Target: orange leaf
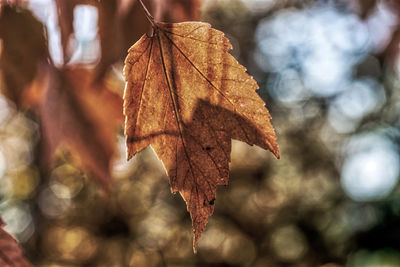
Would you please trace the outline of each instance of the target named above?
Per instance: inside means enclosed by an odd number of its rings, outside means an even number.
[[[222,32],[211,28],[209,24],[198,22],[176,23],[178,24],[155,23],[153,37],[144,36],[130,48],[124,71],[126,82],[124,98],[125,132],[127,140],[128,159],[150,144],[164,164],[169,177],[172,191],[179,191],[186,202],[191,215],[194,232],[194,250],[200,236],[206,225],[208,217],[213,213],[217,185],[224,185],[228,184],[231,146],[231,139],[235,139],[270,150],[279,158],[279,152],[273,127],[270,122],[271,117],[263,102],[256,92],[258,86],[254,79],[246,73],[246,69],[235,60],[228,52],[232,46]]]
[[[20,247],[16,240],[8,233],[3,229],[4,223],[0,217],[0,266],[5,267],[31,267],[32,265],[26,260]]]
[[[48,87],[43,98],[43,102],[38,106],[38,111],[41,121],[43,136],[43,156],[45,163],[53,162],[55,150],[61,145],[66,145],[84,169],[90,173],[105,189],[109,190],[111,185],[110,164],[115,148],[116,134],[120,124],[122,124],[122,100],[118,94],[113,92],[103,83],[93,84],[94,73],[83,68],[65,69],[61,74],[54,69],[49,70],[47,76],[41,84]]]

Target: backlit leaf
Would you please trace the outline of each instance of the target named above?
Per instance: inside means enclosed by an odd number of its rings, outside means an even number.
[[[124,98],[125,129],[129,159],[150,144],[165,166],[173,192],[180,192],[187,204],[187,208],[191,215],[194,233],[194,250],[200,236],[206,225],[208,217],[213,213],[217,185],[224,185],[228,184],[231,146],[231,139],[235,139],[270,150],[279,158],[279,152],[273,127],[270,122],[271,117],[263,102],[256,92],[258,85],[246,71],[228,52],[232,47],[223,33],[212,28],[207,23],[195,22],[173,24],[159,23],[154,24],[154,33],[152,37],[146,35],[130,48],[124,71],[126,82]]]

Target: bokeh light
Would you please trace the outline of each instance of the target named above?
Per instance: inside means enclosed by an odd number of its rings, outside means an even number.
[[[295,83],[301,86],[284,86],[274,90],[282,90],[284,95],[305,95],[299,88],[303,88],[318,96],[328,97],[343,91],[351,79],[352,67],[369,51],[369,35],[367,26],[361,22],[356,15],[343,13],[328,5],[317,5],[311,8],[302,10],[289,10],[277,13],[273,18],[266,18],[259,23],[255,36],[262,56],[254,56],[261,68],[269,72],[276,73],[280,80],[287,80],[292,81],[298,71],[297,77],[303,76]],[[276,98],[280,100],[279,93]]]
[[[5,229],[16,236],[35,266],[71,267],[84,266],[133,266],[137,267],[168,266],[316,266],[321,267],[400,266],[399,230],[400,220],[400,153],[400,93],[399,26],[400,8],[390,1],[242,0],[204,0],[202,20],[225,33],[234,47],[231,52],[257,81],[260,87],[258,91],[272,115],[282,158],[276,161],[269,151],[234,140],[232,144],[231,175],[228,187],[218,187],[215,210],[199,242],[198,254],[193,254],[191,220],[180,194],[171,194],[166,171],[150,146],[126,162],[126,146],[122,126],[116,136],[117,146],[111,168],[113,187],[110,193],[104,193],[94,181],[91,173],[85,173],[70,154],[61,148],[56,150],[54,166],[44,166],[42,155],[43,148],[40,119],[29,110],[18,110],[15,105],[0,94],[0,213],[7,225]],[[102,29],[98,24],[104,18],[96,7],[100,2],[85,1],[74,9],[73,32],[70,37],[68,53],[63,56],[56,0],[29,0],[28,6],[47,29],[50,55],[56,66],[61,67],[65,63],[71,68],[83,64],[93,69],[101,57],[99,34]],[[124,80],[122,57],[104,77],[104,82],[122,97]],[[114,18],[124,22],[128,13],[121,6]],[[119,1],[127,7],[129,1]],[[125,25],[134,29],[131,21]],[[0,72],[0,90],[3,85]]]
[[[342,171],[342,184],[349,196],[358,201],[368,201],[381,199],[389,194],[397,183],[400,172],[400,159],[398,153],[393,144],[389,139],[381,135],[372,133],[359,136],[354,136],[349,143],[348,148],[348,154],[344,163]]]
[[[85,5],[77,5],[74,10],[74,39],[70,40],[74,52],[69,63],[71,64],[82,63],[94,63],[99,60],[100,56],[100,45],[98,37],[98,12],[96,7]]]
[[[6,225],[4,229],[18,237],[22,242],[26,241],[30,238],[34,231],[33,225],[33,221],[31,216],[30,211],[28,206],[24,204],[17,205],[10,206],[2,211],[2,217]]]
[[[48,32],[49,39],[48,41],[49,51],[53,61],[56,65],[60,66],[64,63],[61,42],[61,36],[59,27],[58,22],[56,2],[53,0],[30,0],[28,3],[32,11],[42,22],[45,25]]]
[[[278,229],[276,229],[271,238],[271,244],[277,255],[279,257],[283,260],[289,262],[294,262],[298,261],[303,257],[307,250],[307,245],[306,240],[302,233],[296,227],[292,226],[283,226]]]
[[[352,132],[356,129],[363,117],[379,109],[386,101],[385,93],[381,85],[376,80],[368,79],[360,80],[353,81],[345,91],[337,96],[330,106],[328,119],[332,127],[339,133],[345,133]]]

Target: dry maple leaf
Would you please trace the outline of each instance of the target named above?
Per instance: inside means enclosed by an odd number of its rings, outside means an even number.
[[[32,267],[32,265],[24,258],[23,253],[19,245],[15,239],[8,233],[3,229],[4,223],[0,217],[0,266],[5,267]]]
[[[235,139],[270,150],[279,158],[279,152],[273,127],[270,122],[271,117],[263,102],[256,92],[258,86],[256,82],[236,60],[228,52],[232,46],[223,33],[210,27],[208,23],[192,22],[169,24],[152,22],[154,30],[153,36],[144,35],[130,50],[125,62],[124,72],[126,80],[124,99],[125,131],[129,159],[150,144],[164,165],[170,180],[171,190],[175,192],[179,191],[187,204],[187,208],[191,215],[194,234],[194,250],[196,251],[197,242],[206,225],[208,217],[213,213],[217,185],[224,185],[228,184],[231,146],[231,139]]]

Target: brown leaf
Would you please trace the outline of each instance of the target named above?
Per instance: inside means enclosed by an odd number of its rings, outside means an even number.
[[[200,12],[200,7],[202,0],[153,0],[154,10],[154,16],[157,21],[179,22],[181,21],[198,20]]]
[[[59,72],[53,68],[50,68],[40,84],[48,88],[38,109],[39,116],[41,120],[42,131],[44,160],[47,166],[53,161],[56,149],[61,145],[66,145],[84,169],[90,173],[102,185],[104,189],[109,190],[111,185],[110,165],[115,149],[116,133],[122,122],[122,98],[103,83],[93,84],[94,73],[84,68],[69,69]]]
[[[125,130],[129,159],[150,144],[164,164],[169,177],[172,191],[179,191],[186,202],[191,215],[194,232],[194,250],[200,236],[206,225],[208,217],[213,213],[217,185],[224,185],[228,184],[231,146],[231,139],[235,139],[270,150],[279,158],[279,152],[273,127],[270,122],[271,117],[264,103],[256,93],[258,86],[254,79],[246,73],[246,69],[228,53],[232,46],[222,32],[211,28],[209,24],[198,22],[176,23],[178,24],[157,23],[152,37],[144,36],[130,48],[124,71],[126,82],[124,100]]]
[[[100,79],[104,77],[110,65],[111,65],[120,59],[121,55],[121,51],[122,39],[119,22],[118,11],[118,4],[116,0],[105,1],[99,2],[98,8],[99,14],[98,27],[99,25],[99,34],[101,46],[101,59],[97,67],[98,75]]]
[[[97,3],[97,7],[99,12],[99,33],[101,48],[101,58],[96,68],[97,75],[95,79],[99,81],[103,79],[108,71],[110,66],[124,57],[127,50],[133,42],[135,42],[139,39],[141,35],[149,29],[146,18],[138,7],[136,0],[132,2],[111,0],[107,1],[102,1]],[[144,2],[150,2],[148,0]]]
[[[2,51],[0,61],[0,68],[4,81],[5,87],[3,93],[18,104],[21,100],[21,94],[26,86],[35,78],[39,65],[48,59],[47,41],[45,35],[45,27],[35,18],[31,12],[23,8],[9,5],[4,5],[0,14],[0,38],[2,41]]]
[[[33,266],[24,258],[22,250],[16,240],[8,233],[3,229],[4,223],[0,217],[0,266],[5,267],[29,267]]]

